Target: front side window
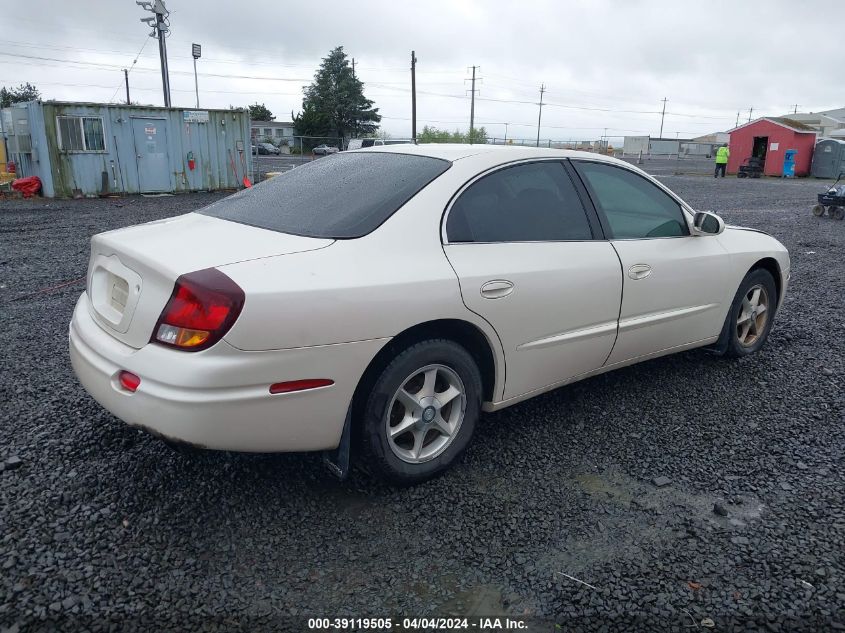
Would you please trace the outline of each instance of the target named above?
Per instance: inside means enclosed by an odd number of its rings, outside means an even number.
[[[106,150],[106,141],[103,129],[103,118],[96,116],[60,116],[55,119],[58,127],[59,149],[66,152],[101,152]]]
[[[448,240],[452,242],[502,242],[592,240],[590,226],[578,193],[561,163],[548,161],[507,167],[481,178],[465,190],[456,201],[449,212],[446,229]]]
[[[105,146],[103,122],[102,117],[72,116],[58,116],[57,120],[59,148],[64,151],[105,151]]]
[[[635,239],[682,236],[689,235],[689,230],[680,204],[653,183],[629,170],[604,163],[573,161],[579,173],[586,182],[594,201],[604,213],[612,233],[612,239]]]

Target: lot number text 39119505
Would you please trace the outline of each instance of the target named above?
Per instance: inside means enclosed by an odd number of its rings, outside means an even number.
[[[400,620],[392,618],[308,618],[308,630],[391,630],[395,627],[402,630],[472,630],[494,632],[512,630],[523,630],[527,628],[527,623],[519,619],[491,617],[468,618],[456,617],[405,617]]]

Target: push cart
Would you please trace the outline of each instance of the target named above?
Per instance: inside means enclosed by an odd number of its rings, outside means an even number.
[[[821,217],[827,211],[829,216],[838,220],[845,218],[845,184],[840,185],[839,182],[845,173],[840,173],[835,183],[823,193],[818,193],[818,203],[811,209],[814,216]]]

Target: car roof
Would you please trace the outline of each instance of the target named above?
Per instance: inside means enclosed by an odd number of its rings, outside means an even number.
[[[539,157],[580,158],[589,158],[593,160],[604,160],[615,163],[617,159],[597,153],[581,151],[506,145],[480,144],[443,144],[437,143],[416,145],[409,143],[402,145],[383,145],[353,150],[355,152],[377,152],[410,154],[455,161],[469,157],[483,154],[496,163],[498,158],[503,162]]]

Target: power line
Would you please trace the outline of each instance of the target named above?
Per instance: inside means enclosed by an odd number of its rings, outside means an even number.
[[[104,63],[105,62],[89,62],[78,60],[68,60],[59,58],[17,54],[4,52],[0,52],[0,56],[4,56],[54,62],[73,65],[86,66],[103,69],[116,69],[123,70],[120,65]],[[201,75],[210,77],[231,78],[271,81],[304,82],[310,82],[312,79],[298,78],[289,78],[269,77],[216,73],[198,73]],[[137,72],[159,72],[159,69],[143,67],[136,67]],[[192,71],[170,71],[171,74],[193,75]]]
[[[138,60],[146,45],[150,38],[146,37],[141,47],[135,57],[132,63],[128,69],[124,69],[127,93],[127,103],[129,103],[128,88],[128,76],[134,68]],[[120,84],[119,83],[108,103],[112,103],[116,95],[120,88]]]
[[[95,68],[105,70],[122,70],[122,66],[100,62],[89,62],[78,60],[70,60],[52,57],[0,52],[1,56],[52,62],[62,64]],[[544,106],[593,112],[607,112],[625,114],[664,114],[660,111],[609,108],[593,106],[585,106],[548,102]],[[223,73],[201,72],[201,76],[231,79],[246,79],[259,81],[310,82],[311,78],[292,78],[272,77]],[[726,120],[730,117],[666,111],[665,115],[670,116],[714,120]],[[506,99],[477,96],[476,100],[491,102],[515,104],[536,105],[536,102],[517,99]],[[417,93],[447,98],[466,99],[467,95],[458,95],[427,91],[417,90]],[[383,82],[369,82],[368,85],[380,87],[390,90],[401,91],[407,91],[407,88],[389,85]],[[135,71],[140,72],[158,72],[158,69],[136,66]],[[185,75],[192,75],[192,71],[183,71],[171,70],[170,74]]]

